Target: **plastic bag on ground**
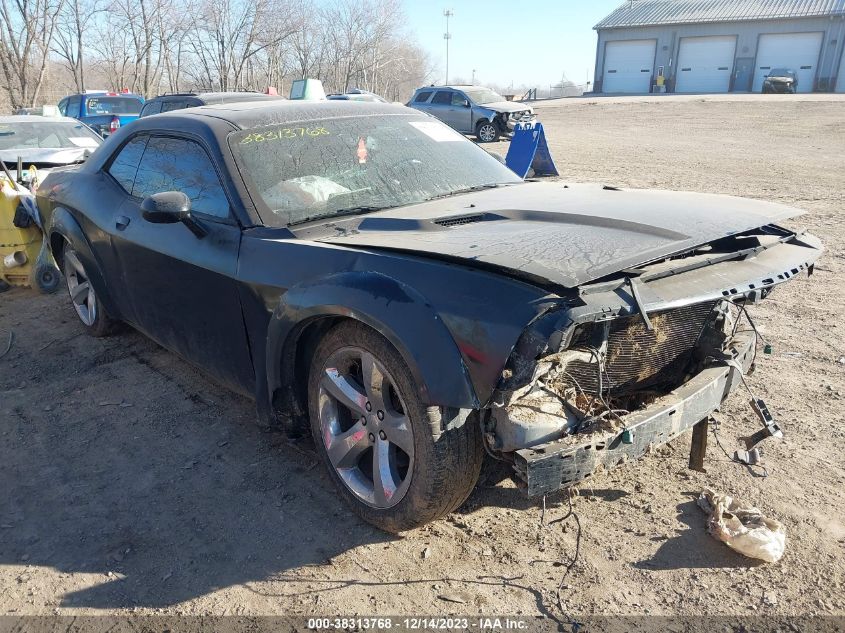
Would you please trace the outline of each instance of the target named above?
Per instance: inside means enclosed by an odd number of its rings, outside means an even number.
[[[736,551],[746,556],[763,560],[767,562],[777,562],[783,555],[785,548],[785,528],[777,521],[766,517],[756,508],[745,502],[704,488],[698,499],[698,506],[709,515],[708,522],[708,531],[716,539],[722,541]]]

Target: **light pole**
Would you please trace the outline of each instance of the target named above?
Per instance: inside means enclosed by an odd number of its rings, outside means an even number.
[[[444,39],[446,43],[446,77],[444,83],[448,85],[449,67],[449,40],[451,39],[451,35],[449,31],[449,20],[454,14],[453,10],[448,9],[444,9],[443,14],[446,19],[446,31],[444,35]]]
[[[475,85],[475,81],[476,69],[473,69],[472,72],[472,85]]]

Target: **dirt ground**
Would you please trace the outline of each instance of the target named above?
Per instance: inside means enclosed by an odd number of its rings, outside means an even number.
[[[0,294],[0,354],[12,329],[12,348],[0,361],[0,614],[166,613],[171,614],[495,614],[560,615],[556,590],[576,551],[579,531],[569,512],[565,494],[547,498],[546,527],[540,526],[540,503],[528,500],[510,483],[480,485],[458,513],[399,538],[386,535],[361,522],[341,504],[310,446],[259,432],[253,422],[253,404],[210,382],[199,372],[135,332],[98,340],[83,336],[65,293],[45,297],[23,289]],[[845,614],[845,477],[843,403],[845,388],[845,98],[749,98],[741,99],[573,99],[537,106],[563,180],[736,194],[795,205],[808,212],[792,226],[805,226],[825,240],[827,251],[812,277],[795,279],[751,311],[774,352],[760,357],[751,384],[783,424],[786,439],[765,444],[767,478],[729,461],[711,436],[706,474],[687,471],[688,435],[642,460],[600,475],[581,488],[573,506],[580,522],[580,552],[559,593],[569,614]],[[759,564],[734,553],[705,533],[705,517],[693,500],[704,485],[752,501],[787,527],[787,553],[778,564]],[[729,399],[717,437],[728,452],[759,425],[742,392]]]

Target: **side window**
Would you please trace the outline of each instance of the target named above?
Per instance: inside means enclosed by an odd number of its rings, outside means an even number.
[[[449,105],[451,104],[452,96],[453,93],[450,91],[437,91],[432,100],[432,104]]]
[[[63,99],[59,102],[58,107],[58,109],[60,113],[64,116],[66,115],[68,99]]]
[[[427,102],[430,97],[432,93],[431,91],[424,91],[417,94],[416,99],[415,97],[414,102],[418,103],[422,103]]]
[[[75,118],[79,117],[80,113],[81,97],[79,96],[74,96],[69,98],[66,106],[67,112],[67,116]]]
[[[136,176],[137,170],[146,146],[148,138],[146,135],[134,137],[121,149],[108,168],[108,172],[120,185],[127,193],[131,194]]]
[[[162,103],[161,108],[161,112],[167,112],[186,108],[186,104],[184,100],[170,100]]]
[[[462,93],[456,92],[452,92],[451,105],[456,106],[463,107],[466,102],[468,101],[466,97]]]
[[[198,143],[189,140],[169,137],[151,137],[138,169],[132,194],[140,198],[167,191],[182,191],[192,200],[192,212],[223,218],[229,217],[229,204],[214,167],[207,153]]]
[[[151,101],[146,103],[142,108],[140,115],[142,117],[151,115],[159,113],[161,110],[161,101]]]

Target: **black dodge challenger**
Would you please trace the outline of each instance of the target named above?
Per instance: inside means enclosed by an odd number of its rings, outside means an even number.
[[[476,483],[484,453],[508,462],[530,495],[547,494],[673,439],[713,412],[752,364],[758,337],[744,319],[745,306],[765,298],[774,286],[813,266],[822,249],[818,239],[774,224],[800,212],[780,205],[718,195],[616,189],[610,186],[523,182],[489,154],[431,117],[399,105],[331,101],[228,104],[147,117],[119,129],[80,167],[51,173],[37,192],[53,254],[64,271],[72,303],[84,327],[94,336],[106,335],[118,321],[128,323],[231,388],[256,399],[259,424],[293,433],[309,428],[339,492],[364,519],[388,531],[401,531],[440,517],[461,505]]]

